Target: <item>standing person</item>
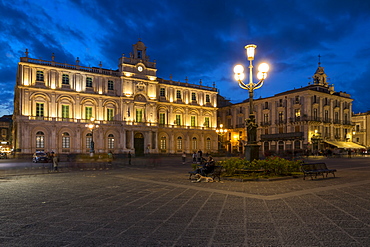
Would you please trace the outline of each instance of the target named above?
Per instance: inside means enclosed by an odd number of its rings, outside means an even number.
[[[199,148],[198,155],[198,162],[201,163],[202,163],[202,152]]]
[[[128,165],[131,165],[131,153],[129,150],[128,157]]]
[[[183,152],[182,157],[182,164],[185,165],[186,159],[186,154],[187,153]]]
[[[111,165],[112,165],[113,155],[111,151],[109,151],[108,154],[108,164]]]
[[[192,155],[193,163],[196,163],[196,152],[194,151]]]
[[[54,156],[54,152],[53,151],[49,153],[48,154],[48,162],[51,162],[50,167],[50,171],[51,173],[54,169],[54,164],[53,160]]]
[[[53,161],[54,172],[55,170],[57,173],[58,169],[58,158],[55,152],[53,155],[52,161]]]

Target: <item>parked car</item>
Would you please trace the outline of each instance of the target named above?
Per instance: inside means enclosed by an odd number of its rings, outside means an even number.
[[[46,163],[49,162],[49,158],[47,154],[46,153],[41,151],[38,151],[33,154],[33,160],[31,160],[35,163],[39,163],[44,162]]]
[[[7,153],[0,153],[0,159],[7,159],[8,157],[7,158]]]

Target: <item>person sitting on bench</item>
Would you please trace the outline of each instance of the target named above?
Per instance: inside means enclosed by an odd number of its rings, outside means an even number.
[[[196,169],[195,173],[198,174],[203,175],[201,176],[206,176],[206,174],[212,173],[214,169],[215,165],[215,162],[213,158],[211,157],[213,156],[209,156],[209,158],[205,164],[204,163],[203,167]]]

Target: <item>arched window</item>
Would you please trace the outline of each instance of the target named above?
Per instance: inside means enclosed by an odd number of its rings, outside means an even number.
[[[177,139],[177,151],[180,152],[182,151],[182,138],[180,135]]]
[[[160,147],[161,151],[165,151],[166,149],[166,137],[164,136],[162,136],[160,140]]]
[[[109,134],[108,137],[108,149],[114,149],[114,140],[115,142],[114,135],[113,134]]]
[[[270,151],[269,150],[269,142],[264,142],[264,152]]]
[[[192,148],[193,150],[197,150],[197,139],[198,138],[194,137],[192,139]]]
[[[212,139],[208,138],[206,140],[206,149],[209,150],[211,149],[211,140]]]
[[[65,132],[62,135],[62,147],[63,149],[67,149],[70,148],[70,137],[69,133]]]
[[[42,131],[38,131],[36,134],[36,148],[44,148],[44,133]]]

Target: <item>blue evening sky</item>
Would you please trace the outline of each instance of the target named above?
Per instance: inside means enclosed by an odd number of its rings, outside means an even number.
[[[355,0],[185,0],[37,0],[0,0],[0,85],[1,89],[0,116],[12,113],[17,64],[27,47],[31,58],[51,60],[51,54],[55,52],[55,61],[75,64],[76,56],[80,59],[81,65],[97,67],[101,60],[105,69],[117,69],[118,59],[123,53],[128,57],[133,45],[140,39],[147,45],[147,53],[152,61],[157,60],[157,76],[168,80],[171,74],[174,81],[184,81],[187,76],[190,83],[198,84],[201,78],[203,85],[211,86],[215,83],[221,95],[236,103],[248,98],[248,93],[239,87],[233,79],[233,68],[238,62],[248,66],[243,46],[252,43],[257,45],[255,65],[263,61],[270,64],[270,73],[263,87],[255,91],[255,98],[272,96],[281,92],[308,85],[318,65],[318,55],[329,79],[329,83],[335,85],[335,90],[349,93],[354,100],[353,109],[355,113],[370,111],[370,105],[370,1]]]

